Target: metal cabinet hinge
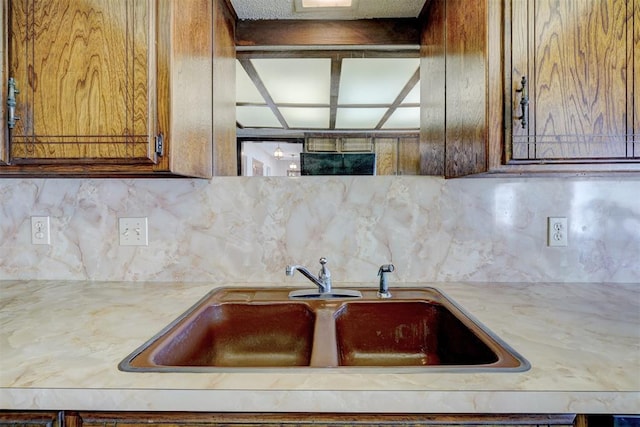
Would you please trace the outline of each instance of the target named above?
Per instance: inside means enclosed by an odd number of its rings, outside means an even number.
[[[7,124],[9,129],[14,129],[16,122],[20,118],[15,115],[16,101],[15,95],[20,93],[16,86],[15,78],[11,77],[8,81],[8,87],[7,106],[8,111]]]
[[[161,158],[164,154],[164,137],[162,133],[161,133],[156,136],[155,137],[155,154]]]

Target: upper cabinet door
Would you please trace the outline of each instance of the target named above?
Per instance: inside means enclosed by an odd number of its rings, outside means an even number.
[[[8,9],[9,36],[7,77],[15,83],[15,99],[15,124],[9,131],[9,161],[13,164],[43,164],[60,163],[71,165],[78,163],[152,164],[155,160],[154,146],[155,126],[155,83],[154,35],[152,28],[153,1],[139,0],[11,0]]]
[[[507,100],[506,125],[506,160],[513,163],[632,162],[640,160],[639,122],[637,112],[640,107],[638,85],[640,46],[639,0],[511,0],[507,11],[506,48],[512,54],[507,56],[506,96]]]

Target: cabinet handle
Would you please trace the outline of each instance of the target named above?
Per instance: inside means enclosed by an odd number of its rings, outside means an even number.
[[[7,122],[9,129],[13,129],[19,117],[16,117],[15,112],[16,102],[15,95],[20,93],[16,86],[15,79],[11,77],[8,82],[8,95],[7,100],[8,114],[8,118]]]
[[[516,119],[521,120],[522,129],[526,129],[528,124],[527,121],[527,112],[529,101],[528,91],[527,86],[527,80],[526,76],[522,76],[521,83],[522,87],[520,89],[516,89],[516,92],[521,93],[520,105],[521,109],[521,115]]]

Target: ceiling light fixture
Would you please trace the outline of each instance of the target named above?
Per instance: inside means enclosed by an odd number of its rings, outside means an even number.
[[[289,169],[292,170],[296,170],[298,167],[294,160],[295,156],[296,155],[292,154],[292,160],[290,164],[289,165]]]
[[[284,153],[282,149],[281,150],[279,144],[274,152],[273,156],[278,160],[282,159],[284,157]]]
[[[357,4],[358,0],[295,0],[295,12],[308,12],[341,14],[346,11],[355,11],[357,8]]]
[[[337,7],[352,7],[352,0],[301,0],[302,8],[324,8],[328,7],[332,8]]]

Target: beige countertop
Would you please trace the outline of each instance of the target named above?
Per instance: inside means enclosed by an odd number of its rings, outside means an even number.
[[[640,413],[640,284],[480,283],[407,283],[402,286],[436,286],[528,360],[532,369],[519,373],[484,373],[396,372],[390,369],[360,371],[346,368],[331,371],[298,369],[243,373],[134,373],[118,371],[119,362],[214,288],[210,283],[179,283],[25,281],[0,281],[0,409],[144,410],[177,411],[241,411],[465,413]],[[335,287],[355,287],[364,285],[336,283]],[[292,280],[289,285],[306,285]]]

